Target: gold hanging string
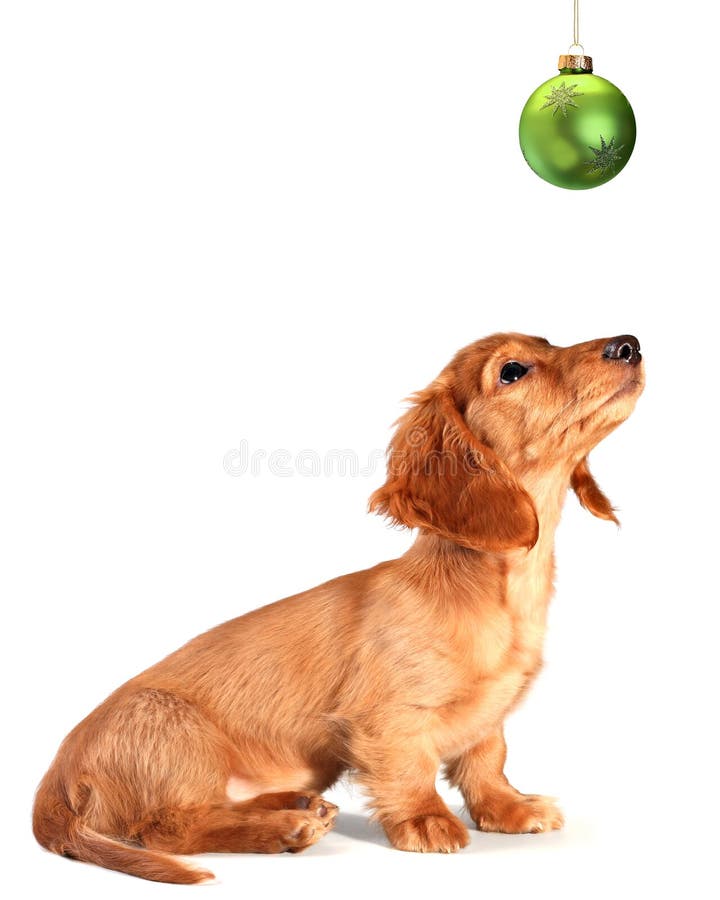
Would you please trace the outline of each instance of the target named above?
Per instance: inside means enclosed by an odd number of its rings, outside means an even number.
[[[574,21],[573,42],[576,46],[580,44],[579,37],[579,0],[574,0]]]
[[[571,70],[592,73],[592,58],[585,55],[585,51],[583,46],[580,42],[579,15],[579,0],[574,0],[573,5],[573,43],[570,47],[567,53],[560,56],[558,65],[559,69],[573,69]]]
[[[579,0],[574,0],[573,31],[573,43],[570,48],[570,53],[583,53],[584,49],[581,43],[580,45],[579,28]]]

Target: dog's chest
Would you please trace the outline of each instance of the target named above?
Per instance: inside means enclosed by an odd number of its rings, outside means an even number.
[[[474,624],[468,623],[466,631],[466,664],[463,684],[457,684],[457,692],[449,703],[438,709],[436,741],[441,756],[448,757],[470,747],[490,731],[498,727],[508,713],[518,702],[541,667],[548,604],[552,591],[552,556],[534,559],[530,553],[526,564],[515,567],[508,575],[504,603]]]

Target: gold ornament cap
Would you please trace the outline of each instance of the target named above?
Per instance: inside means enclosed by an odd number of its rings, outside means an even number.
[[[564,54],[559,57],[558,67],[560,70],[565,69],[579,70],[583,72],[592,73],[593,69],[592,57],[582,54]]]

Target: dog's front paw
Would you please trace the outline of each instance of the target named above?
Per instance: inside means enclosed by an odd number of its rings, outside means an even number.
[[[401,850],[419,852],[454,852],[468,845],[470,838],[466,827],[459,819],[451,815],[418,815],[393,825],[386,825],[386,832],[390,841],[394,847]]]
[[[564,817],[552,798],[538,795],[526,795],[515,793],[504,795],[496,795],[486,800],[479,808],[473,811],[473,817],[479,830],[489,832],[518,833],[538,833],[561,829],[564,823]]]

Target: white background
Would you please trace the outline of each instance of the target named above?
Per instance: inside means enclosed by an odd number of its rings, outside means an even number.
[[[542,677],[509,725],[509,774],[520,789],[559,795],[567,816],[566,830],[549,836],[473,836],[472,847],[451,858],[398,853],[365,821],[359,792],[337,789],[343,812],[336,832],[302,857],[214,857],[217,896],[405,895],[558,898],[683,892],[696,897],[717,896],[717,747],[712,736],[717,707],[717,455],[710,428],[716,416],[717,180],[716,72],[712,55],[700,52],[720,24],[714,9],[703,22],[678,5],[584,0],[583,38],[600,74],[619,84],[634,104],[639,128],[635,156],[617,180],[592,192],[567,192],[544,184],[526,167],[517,145],[517,120],[527,95],[550,75],[571,37],[571,0],[505,3],[375,0],[39,2],[2,3],[0,95],[2,452],[3,882],[10,896],[147,897],[178,891],[56,858],[37,848],[28,829],[33,790],[65,733],[115,687],[198,632],[258,605],[403,552],[412,538],[365,514],[366,500],[383,473],[278,476],[263,462],[257,474],[232,477],[222,460],[245,440],[250,452],[352,449],[362,465],[386,444],[403,397],[428,383],[459,347],[494,330],[521,330],[564,344],[627,332],[640,336],[649,382],[633,418],[593,454],[594,473],[621,511],[622,532],[585,514],[570,497],[558,536],[558,581]]]

